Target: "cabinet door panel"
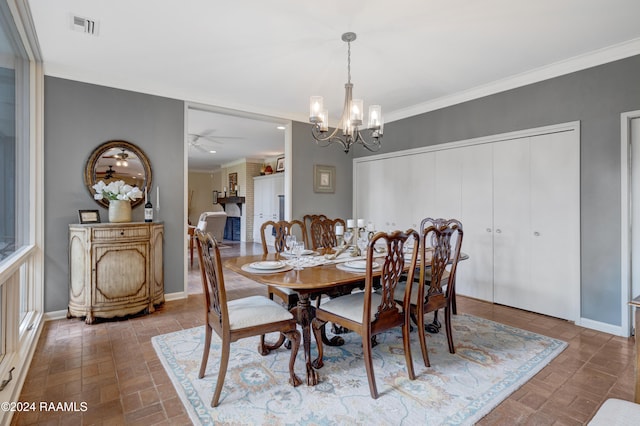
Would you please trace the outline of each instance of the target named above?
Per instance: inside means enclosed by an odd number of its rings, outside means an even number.
[[[469,259],[460,263],[458,267],[456,289],[457,293],[484,300],[493,301],[493,184],[492,161],[492,144],[487,144],[466,147],[460,151],[461,173],[461,213],[459,218],[463,225],[464,234],[462,247],[462,251],[469,255]]]
[[[525,138],[493,143],[494,200],[494,302],[525,309],[531,309],[527,300],[532,291],[530,277],[530,209],[529,138]]]
[[[579,307],[579,260],[579,150],[578,140],[572,131],[538,136],[531,139],[531,224],[530,237],[532,241],[531,264],[533,293],[529,300],[538,312],[557,317],[573,320],[578,319]]]

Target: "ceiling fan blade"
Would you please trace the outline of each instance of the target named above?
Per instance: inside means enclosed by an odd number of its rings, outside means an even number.
[[[209,149],[205,148],[198,144],[190,144],[190,148],[193,148],[203,153],[211,153]]]

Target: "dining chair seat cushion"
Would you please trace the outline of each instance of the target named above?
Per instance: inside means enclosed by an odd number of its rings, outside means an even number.
[[[398,284],[394,293],[394,298],[396,301],[403,302],[403,299],[406,286],[406,281],[400,281]],[[417,292],[418,294],[417,284],[413,284],[410,300],[411,305],[417,305]],[[447,294],[446,293],[446,284],[443,285],[443,293]]]
[[[364,298],[364,292],[356,292],[347,295],[334,298],[322,303],[321,311],[322,310],[335,314],[355,322],[361,323],[363,318]],[[371,310],[371,321],[375,320],[375,315],[380,304],[381,300],[381,296],[376,293],[372,293]]]
[[[279,304],[268,298],[263,296],[251,296],[244,298],[238,299],[228,302],[230,328],[234,330],[275,322],[293,319],[292,314]]]

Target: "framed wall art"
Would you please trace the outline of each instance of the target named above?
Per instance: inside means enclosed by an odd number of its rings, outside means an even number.
[[[335,176],[336,170],[335,166],[325,165],[314,165],[314,192],[319,193],[335,193]]]
[[[277,159],[276,166],[276,172],[284,172],[285,168],[285,164],[284,162],[285,158],[283,157],[281,157]]]
[[[80,210],[78,211],[80,223],[82,224],[101,223],[100,216],[98,210]]]

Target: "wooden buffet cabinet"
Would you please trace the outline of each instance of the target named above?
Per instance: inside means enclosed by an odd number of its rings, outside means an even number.
[[[129,223],[81,224],[69,225],[69,269],[70,275],[68,317],[86,317],[85,322],[91,325],[96,317],[109,318],[124,316],[141,312],[149,313],[155,310],[154,306],[164,302],[163,249],[164,227],[162,223]]]

